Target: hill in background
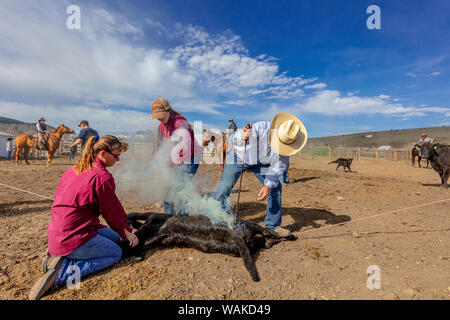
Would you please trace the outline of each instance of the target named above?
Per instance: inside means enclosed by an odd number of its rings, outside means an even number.
[[[331,147],[335,148],[342,147],[378,148],[382,146],[390,146],[394,149],[400,149],[409,150],[414,142],[417,142],[423,133],[427,134],[429,137],[433,138],[434,142],[445,143],[450,144],[450,127],[430,127],[426,128],[406,129],[395,130],[368,132],[326,137],[316,138],[309,138],[305,148],[320,147]]]
[[[335,148],[342,147],[355,147],[377,149],[382,146],[389,146],[394,149],[400,149],[409,150],[414,142],[418,141],[422,133],[426,133],[429,137],[433,138],[435,142],[445,143],[450,144],[450,127],[442,126],[444,127],[435,127],[408,129],[400,129],[398,130],[392,129],[388,131],[377,131],[316,138],[309,138],[305,148],[322,147],[331,147]],[[15,136],[26,133],[36,133],[36,123],[28,123],[13,119],[4,117],[0,117],[0,130]],[[137,135],[147,136],[148,134],[153,139],[154,131],[137,132]],[[50,131],[55,129],[53,126],[47,125]]]
[[[25,123],[14,119],[4,117],[0,117],[0,123],[3,124],[14,123],[18,124],[23,123],[21,124]]]
[[[32,134],[36,132],[36,122],[34,123],[28,123],[13,119],[4,117],[0,117],[0,131],[10,134],[13,136],[16,136],[22,134]],[[51,126],[47,124],[48,131],[52,131],[56,129],[56,128]]]

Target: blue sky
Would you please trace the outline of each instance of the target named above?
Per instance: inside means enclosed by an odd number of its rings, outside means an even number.
[[[209,0],[187,1],[54,1],[4,0],[0,5],[0,115],[31,122],[44,116],[51,125],[64,123],[75,128],[80,120],[87,118],[100,133],[127,134],[156,127],[158,122],[151,119],[151,101],[160,96],[167,98],[176,110],[182,113],[191,121],[202,121],[205,127],[225,128],[232,117],[240,127],[249,121],[270,120],[275,113],[282,111],[293,113],[303,121],[311,137],[380,130],[450,125],[450,34],[450,1],[331,1],[225,1]],[[377,4],[381,11],[381,30],[369,30],[366,26],[367,6]],[[81,12],[81,30],[68,30],[66,8],[71,4],[79,5]]]

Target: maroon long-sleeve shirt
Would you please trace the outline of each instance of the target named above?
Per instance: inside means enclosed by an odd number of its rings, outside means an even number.
[[[178,165],[184,162],[189,162],[192,158],[197,157],[201,157],[203,151],[202,148],[197,141],[194,136],[193,130],[186,119],[181,115],[171,115],[167,123],[165,124],[161,122],[159,127],[161,140],[170,139],[176,129],[185,129],[189,134],[184,142],[185,143],[183,147],[179,152],[179,156],[171,159],[174,164]],[[190,152],[182,152],[185,150],[190,150]]]
[[[76,175],[74,167],[69,168],[62,176],[55,194],[54,201],[51,210],[51,219],[48,229],[48,247],[50,255],[55,256],[63,256],[67,255],[85,243],[98,234],[97,230],[104,227],[99,220],[100,214],[112,229],[116,231],[122,238],[125,238],[125,229],[131,232],[132,228],[126,223],[126,213],[115,193],[115,185],[113,176],[108,172],[99,159],[95,158],[92,168],[92,170],[88,170]]]

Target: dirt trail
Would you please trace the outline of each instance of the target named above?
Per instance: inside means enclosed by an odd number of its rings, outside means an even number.
[[[113,267],[83,280],[79,290],[59,289],[53,291],[43,299],[450,299],[450,201],[427,205],[363,220],[356,220],[379,214],[450,198],[450,191],[439,187],[440,179],[433,170],[413,168],[407,162],[375,161],[357,161],[352,164],[353,173],[335,172],[335,166],[320,160],[292,160],[289,172],[292,184],[283,187],[283,225],[299,237],[298,241],[281,243],[268,250],[261,251],[254,256],[261,279],[257,284],[251,280],[240,259],[220,254],[205,254],[191,249],[173,248],[152,250],[148,258],[140,263],[130,258]],[[52,201],[5,187],[0,186],[0,299],[25,299],[33,283],[40,275],[40,260],[46,249],[48,225]],[[33,161],[32,165],[17,167],[5,161],[0,161],[0,182],[52,198],[60,177],[69,166],[69,162],[56,160],[51,168],[44,167],[44,161]],[[240,218],[263,223],[266,205],[255,200],[261,185],[251,173],[245,173],[241,195]],[[119,194],[127,212],[138,211],[162,212],[161,206],[155,203],[138,205],[131,194]],[[209,177],[210,185],[201,185],[201,191],[213,191],[219,177],[217,166],[202,166],[197,174],[199,178]],[[367,289],[367,267],[377,265],[381,271],[381,290]],[[236,201],[236,194],[232,194],[231,200]],[[348,221],[342,226],[334,225]]]

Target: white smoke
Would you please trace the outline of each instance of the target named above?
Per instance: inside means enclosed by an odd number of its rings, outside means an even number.
[[[222,207],[220,202],[215,200],[211,197],[203,196],[198,192],[198,185],[206,185],[206,181],[201,181],[197,176],[194,181],[191,175],[185,173],[180,167],[176,166],[169,167],[167,164],[170,158],[170,154],[173,149],[174,145],[169,141],[164,142],[156,152],[156,143],[147,140],[146,143],[130,145],[130,150],[124,153],[120,160],[119,164],[113,167],[113,174],[115,178],[117,190],[118,194],[122,195],[133,194],[137,200],[139,205],[147,205],[153,202],[162,202],[164,201],[172,203],[176,213],[181,210],[186,214],[207,216],[213,224],[223,224],[227,225],[231,228],[234,221],[234,217],[226,212]]]

